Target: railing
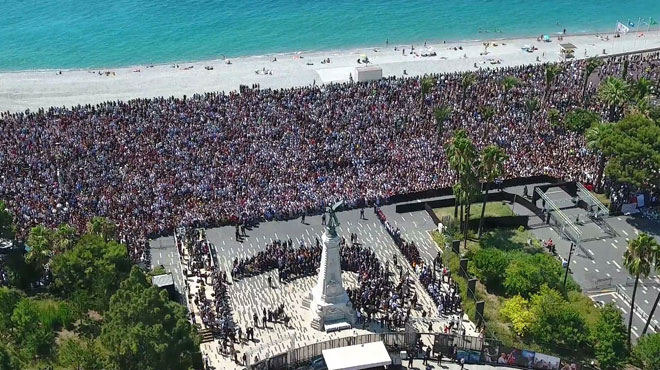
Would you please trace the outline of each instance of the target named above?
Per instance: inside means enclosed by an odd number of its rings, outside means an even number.
[[[285,352],[277,354],[267,359],[248,364],[248,368],[252,370],[265,370],[284,369],[302,365],[322,356],[323,350],[382,341],[389,351],[396,351],[409,349],[416,346],[419,335],[432,335],[436,337],[436,341],[441,343],[448,348],[455,346],[459,350],[466,350],[481,351],[484,341],[481,337],[436,333],[394,332],[388,332],[386,333],[379,333],[358,335],[334,339],[322,342],[311,344]]]
[[[616,292],[624,298],[626,302],[628,302],[632,309],[634,306],[634,311],[638,313],[642,317],[644,321],[648,321],[649,317],[638,305],[634,305],[631,298],[624,292],[624,288],[622,284],[618,284],[616,287]],[[653,319],[652,318],[650,326],[657,332],[660,333],[660,325],[657,320]]]
[[[554,212],[554,214],[557,219],[555,220],[560,228],[561,233],[565,234],[566,236],[578,245],[579,245],[582,239],[583,233],[577,227],[561,210],[543,191],[538,188],[534,189],[540,197],[544,200],[546,204],[549,208],[548,212]],[[551,214],[551,218],[554,216]]]
[[[600,215],[605,216],[609,216],[609,209],[599,200],[587,189],[579,182],[576,182],[578,192],[578,196],[584,200],[588,204],[586,205],[592,206],[592,205],[597,207],[597,211],[593,212],[597,218]]]

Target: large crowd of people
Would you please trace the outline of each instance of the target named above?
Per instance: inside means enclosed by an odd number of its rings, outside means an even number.
[[[120,233],[130,244],[150,235],[172,230],[179,225],[210,225],[292,217],[307,212],[319,212],[330,202],[341,199],[350,207],[390,196],[452,185],[456,179],[447,162],[444,147],[455,129],[464,128],[479,149],[495,142],[510,154],[505,166],[506,178],[545,174],[569,180],[592,181],[598,163],[580,135],[552,127],[545,112],[552,107],[563,113],[581,105],[585,61],[562,62],[563,70],[546,90],[543,64],[475,71],[476,81],[464,94],[461,84],[464,73],[437,74],[437,82],[420,102],[420,77],[388,78],[366,83],[345,83],[274,90],[245,88],[240,92],[202,94],[180,98],[141,99],[19,113],[0,113],[0,196],[14,214],[20,238],[25,236],[29,228],[40,223],[51,227],[66,222],[81,229],[92,216],[106,216],[118,224]],[[609,59],[593,75],[586,92],[593,95],[599,79],[622,73],[620,59]],[[657,64],[657,53],[649,57],[632,56],[629,73],[658,75],[658,68],[647,68],[650,62]],[[440,131],[434,119],[434,107],[448,105],[454,110]],[[505,76],[516,76],[522,84],[505,93],[501,83]],[[607,109],[598,99],[588,99],[588,107],[606,117]],[[479,114],[479,106],[491,106],[495,113],[488,123]],[[541,103],[537,112],[527,112],[524,102],[537,97]],[[144,254],[131,253],[138,259]]]
[[[176,245],[179,257],[183,263],[183,273],[186,285],[185,294],[189,294],[196,307],[204,328],[209,329],[214,335],[224,339],[233,339],[235,335],[235,328],[228,290],[227,274],[218,268],[211,253],[211,246],[203,229],[187,228],[177,228],[176,233]],[[187,277],[194,277],[199,285],[193,292]],[[193,309],[193,322],[196,322],[195,313]],[[211,289],[211,294],[207,294],[207,289]]]

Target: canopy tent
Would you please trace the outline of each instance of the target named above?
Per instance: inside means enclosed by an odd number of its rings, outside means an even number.
[[[329,370],[357,370],[389,365],[393,363],[385,347],[384,342],[377,342],[323,350],[322,355]]]

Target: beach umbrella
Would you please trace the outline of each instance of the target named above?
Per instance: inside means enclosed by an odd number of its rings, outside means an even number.
[[[550,36],[548,35],[543,35],[543,40],[546,41],[550,41]]]

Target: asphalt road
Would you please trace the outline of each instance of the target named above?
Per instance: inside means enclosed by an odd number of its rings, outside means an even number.
[[[613,303],[623,312],[626,326],[631,305],[630,300],[634,283],[634,279],[623,266],[623,255],[630,239],[634,239],[641,231],[654,236],[660,243],[660,224],[635,215],[627,216],[612,216],[604,219],[605,225],[601,226],[589,221],[585,211],[571,206],[570,195],[557,188],[550,188],[548,194],[572,221],[580,213],[580,219],[586,224],[577,226],[583,233],[585,241],[575,248],[571,257],[571,276],[595,302]],[[660,290],[660,279],[655,271],[650,277],[640,281],[635,300],[636,306],[632,332],[634,338],[638,338],[641,333],[656,297]],[[551,238],[556,243],[558,255],[565,259],[569,257],[571,241],[560,236],[556,228],[545,226],[532,229],[533,234],[539,239],[544,241]],[[657,309],[652,323],[660,327],[660,309]],[[520,214],[525,214],[527,210],[517,207],[514,211]],[[521,193],[519,187],[507,190]],[[655,332],[652,324],[648,332]],[[612,236],[607,232],[612,230],[616,233]]]

